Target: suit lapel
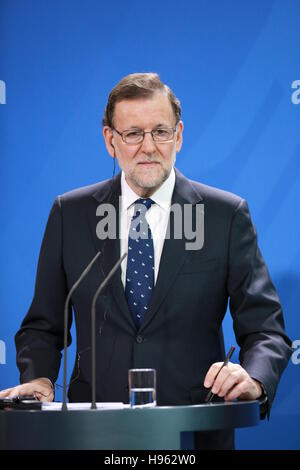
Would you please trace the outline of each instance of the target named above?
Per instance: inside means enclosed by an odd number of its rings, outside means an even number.
[[[185,261],[186,256],[188,252],[185,247],[185,243],[191,240],[187,240],[184,235],[183,224],[182,220],[182,239],[174,239],[174,215],[171,210],[168,229],[171,236],[165,240],[161,257],[158,276],[149,307],[143,323],[139,331],[143,331],[152,320],[166,296],[171,286],[174,282],[182,265]],[[181,208],[181,212],[183,215],[184,204],[192,204],[193,206],[202,199],[201,195],[196,191],[191,184],[179,171],[175,169],[176,174],[176,178],[174,190],[172,198],[172,205],[179,204]]]
[[[93,205],[93,209],[89,212],[89,223],[93,239],[96,249],[101,251],[101,255],[99,258],[99,265],[101,272],[101,277],[104,278],[108,274],[120,257],[119,223],[119,199],[121,192],[120,178],[121,174],[118,174],[114,179],[107,182],[106,187],[102,187],[93,194],[93,198],[98,203]],[[96,209],[99,204],[110,204],[115,208],[116,224],[116,237],[109,237],[102,241],[96,234],[96,226],[100,219],[96,215]],[[121,278],[121,268],[119,268],[110,281],[108,286],[122,312],[133,328],[135,328],[135,325],[127,303]]]

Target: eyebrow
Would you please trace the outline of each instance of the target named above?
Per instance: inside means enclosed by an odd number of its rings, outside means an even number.
[[[162,127],[173,127],[171,126],[170,126],[164,123],[160,123],[156,125],[151,129],[156,129]],[[140,127],[136,126],[132,126],[128,128],[125,129],[128,130],[143,130]]]

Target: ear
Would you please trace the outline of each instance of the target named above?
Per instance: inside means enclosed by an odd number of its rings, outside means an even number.
[[[179,121],[178,126],[176,141],[176,151],[177,153],[180,152],[182,146],[183,138],[183,130],[184,126],[182,121]]]
[[[107,150],[111,157],[115,158],[115,150],[113,142],[113,133],[110,127],[108,126],[104,126],[103,129],[103,134]]]

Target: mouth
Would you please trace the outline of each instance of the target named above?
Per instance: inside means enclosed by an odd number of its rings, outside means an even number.
[[[139,162],[138,165],[148,166],[149,167],[161,164],[159,162],[151,161],[147,161],[145,162]]]

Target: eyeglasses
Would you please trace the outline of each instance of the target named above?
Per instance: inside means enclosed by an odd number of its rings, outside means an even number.
[[[173,140],[174,136],[174,132],[176,132],[176,128],[165,128],[161,127],[153,130],[145,132],[145,131],[138,129],[132,129],[121,132],[114,128],[111,129],[115,131],[121,136],[123,141],[127,144],[132,145],[138,144],[143,142],[144,138],[147,133],[151,134],[153,141],[160,143],[168,142]]]

